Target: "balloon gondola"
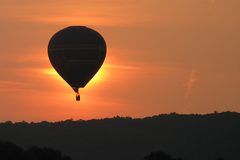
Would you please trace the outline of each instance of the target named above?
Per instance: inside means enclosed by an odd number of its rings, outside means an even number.
[[[79,88],[84,88],[87,84],[94,76],[98,71],[102,65],[106,56],[106,44],[104,39],[99,33],[94,30],[84,26],[71,26],[61,30],[54,34],[50,41],[48,45],[48,55],[51,63],[54,68],[57,72],[72,88],[76,94],[76,100],[79,101],[80,99]]]

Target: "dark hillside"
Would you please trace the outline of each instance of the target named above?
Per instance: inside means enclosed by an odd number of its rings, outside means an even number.
[[[60,151],[48,148],[30,147],[27,149],[23,149],[15,144],[8,142],[4,142],[0,141],[0,159],[3,160],[71,160],[71,158],[67,156],[63,155],[62,155]]]
[[[45,146],[61,150],[65,154],[70,155],[75,160],[124,160],[140,160],[151,152],[160,150],[168,153],[176,157],[181,157],[185,160],[211,160],[219,157],[223,157],[227,160],[233,160],[240,159],[240,114],[233,112],[226,112],[203,115],[190,115],[168,114],[138,119],[124,118],[118,117],[107,119],[83,121],[84,120],[74,121],[70,120],[52,123],[47,122],[35,123],[25,123],[27,122],[14,123],[8,122],[0,124],[0,139],[6,141],[10,141],[25,147],[35,145],[42,147]]]

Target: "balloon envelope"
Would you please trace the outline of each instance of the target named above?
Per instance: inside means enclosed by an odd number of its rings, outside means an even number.
[[[54,35],[51,39],[48,46],[48,54],[50,61],[52,65],[61,77],[73,88],[75,92],[78,92],[78,88],[82,88],[86,86],[86,85],[98,71],[102,65],[104,61],[106,54],[106,44],[102,36],[97,32],[89,28],[82,26],[72,26],[61,30]]]

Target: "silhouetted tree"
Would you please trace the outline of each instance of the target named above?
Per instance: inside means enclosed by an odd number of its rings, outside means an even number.
[[[165,153],[161,151],[159,151],[155,152],[149,153],[151,154],[145,157],[144,156],[144,160],[182,160],[182,158],[176,158],[178,159],[173,158],[168,154]]]
[[[25,157],[23,149],[12,143],[6,142],[0,142],[0,159],[3,160],[25,160]]]
[[[45,148],[31,147],[26,150],[25,150],[18,146],[12,143],[6,142],[1,142],[0,140],[0,159],[3,160],[71,160],[71,158],[67,156],[63,156],[60,151],[48,148]]]

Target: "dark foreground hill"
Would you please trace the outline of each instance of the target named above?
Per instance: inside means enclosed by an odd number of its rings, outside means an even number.
[[[75,160],[140,160],[151,152],[160,150],[168,153],[176,157],[181,157],[185,160],[212,160],[218,157],[222,157],[228,160],[240,160],[240,114],[232,112],[225,112],[203,115],[184,115],[174,114],[154,116],[141,119],[122,118],[118,117],[107,119],[83,121],[84,120],[74,121],[70,120],[52,123],[47,122],[35,123],[28,123],[24,122],[18,123],[14,123],[8,122],[0,124],[0,139],[6,141],[10,141],[25,147],[36,145],[41,147],[45,146],[61,150],[64,154],[69,155]]]
[[[3,160],[71,160],[71,158],[67,156],[63,155],[62,155],[60,151],[48,148],[30,147],[27,149],[23,149],[15,144],[8,142],[1,142],[0,140],[0,159]]]

